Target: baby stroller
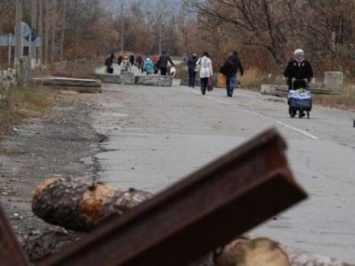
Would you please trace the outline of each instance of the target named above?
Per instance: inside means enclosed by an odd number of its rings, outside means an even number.
[[[295,80],[297,81],[293,82],[292,81],[291,90],[289,90],[287,98],[288,98],[289,112],[291,118],[292,118],[296,117],[297,111],[299,112],[299,118],[301,118],[306,115],[309,120],[310,116],[310,112],[312,108],[312,94],[311,94],[309,86],[306,80]]]

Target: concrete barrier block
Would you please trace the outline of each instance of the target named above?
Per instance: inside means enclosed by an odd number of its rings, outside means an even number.
[[[95,74],[95,78],[101,80],[102,83],[112,83],[119,84],[121,83],[121,79],[120,75],[115,74],[99,73],[100,74]]]
[[[261,84],[260,90],[261,94],[273,95],[276,91],[276,89],[274,85],[268,84]]]
[[[267,84],[261,84],[260,88],[260,92],[261,94],[279,96],[286,96],[288,91],[288,86],[286,85]]]
[[[172,78],[168,76],[154,75],[139,75],[135,77],[135,82],[137,85],[154,86],[171,87],[173,82],[173,80]]]
[[[343,84],[344,80],[344,77],[343,72],[339,71],[327,71],[325,72],[324,73],[324,81],[323,81],[325,89],[332,90],[336,90],[340,88]]]
[[[133,72],[125,71],[121,71],[120,76],[121,80],[121,84],[133,84],[135,83],[134,74]]]

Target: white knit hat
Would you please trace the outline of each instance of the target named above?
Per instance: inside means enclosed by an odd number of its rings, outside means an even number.
[[[296,49],[294,52],[295,57],[297,55],[304,55],[304,51],[301,49]]]

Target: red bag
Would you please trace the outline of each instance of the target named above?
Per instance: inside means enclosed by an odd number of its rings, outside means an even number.
[[[212,91],[213,89],[213,80],[211,76],[208,80],[207,87],[207,91]]]

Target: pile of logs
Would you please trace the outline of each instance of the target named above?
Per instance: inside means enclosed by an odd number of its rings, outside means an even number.
[[[31,262],[36,262],[64,248],[71,243],[77,241],[94,228],[99,226],[106,219],[113,216],[122,215],[143,202],[149,200],[153,195],[148,192],[131,189],[124,191],[101,183],[95,184],[84,178],[71,179],[59,178],[50,178],[41,183],[35,190],[33,194],[32,208],[35,215],[47,222],[56,226],[52,230],[41,235],[27,237],[23,246],[24,250],[28,255]],[[246,236],[238,236],[232,242],[215,250],[189,266],[236,266],[240,265],[251,266],[261,265],[266,266],[291,266],[302,265],[325,266],[352,266],[338,260],[286,247],[272,240],[265,238],[258,238],[252,239]]]

